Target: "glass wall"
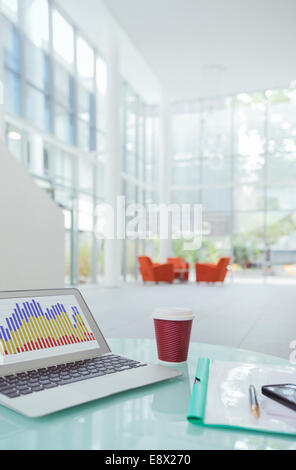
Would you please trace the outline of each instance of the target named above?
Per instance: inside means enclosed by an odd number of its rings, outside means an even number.
[[[101,103],[105,100],[106,87],[98,89],[98,85],[106,80],[106,66],[102,57],[60,12],[53,2],[45,0],[16,0],[3,3],[3,21],[2,38],[4,53],[4,105],[6,113],[6,141],[9,149],[34,177],[39,185],[44,188],[63,210],[65,215],[66,281],[73,284],[84,282],[96,282],[103,276],[103,266],[97,267],[98,260],[102,261],[102,247],[97,244],[94,234],[96,204],[102,199],[105,152],[105,128],[97,116],[101,115]],[[95,65],[100,62],[100,68]]]
[[[126,205],[137,204],[148,205],[149,203],[156,202],[157,186],[156,170],[157,160],[157,150],[158,138],[157,134],[158,124],[158,115],[156,107],[145,105],[133,89],[124,81],[122,85],[121,108],[121,117],[122,151],[121,157],[122,167],[122,193],[126,198]],[[122,276],[124,280],[131,281],[136,280],[138,276],[138,255],[148,254],[153,260],[157,255],[154,249],[151,249],[151,240],[124,240],[122,248]],[[133,218],[132,216],[126,219],[126,224]]]
[[[96,223],[95,208],[104,199],[104,181],[106,154],[106,109],[107,67],[103,57],[96,49],[59,9],[54,1],[40,0],[3,0],[2,5],[2,17],[3,21],[2,36],[4,67],[4,101],[6,128],[6,142],[10,151],[27,169],[38,183],[56,202],[62,208],[65,219],[66,282],[70,284],[97,282],[102,280],[104,275],[104,243],[96,239],[94,231]],[[147,188],[153,193],[154,187],[146,186],[146,125],[149,109],[136,93],[124,81],[121,110],[122,120],[122,171],[123,191],[130,202],[144,200]],[[142,244],[132,242],[124,246],[124,257],[126,261],[124,272],[125,279],[135,279],[137,256]]]
[[[292,89],[282,89],[250,94],[244,93],[218,99],[205,99],[194,102],[178,104],[172,107],[172,131],[173,149],[172,153],[171,198],[173,202],[201,203],[203,207],[203,248],[197,253],[182,253],[182,244],[174,242],[174,251],[193,261],[198,260],[215,262],[222,256],[232,256],[233,271],[238,275],[251,274],[296,275],[296,192],[295,188],[296,176],[296,91]]]

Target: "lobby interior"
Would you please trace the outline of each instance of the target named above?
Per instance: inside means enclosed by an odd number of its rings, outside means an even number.
[[[3,102],[0,106],[0,216],[0,291],[75,286],[81,290],[106,338],[152,338],[154,334],[151,313],[157,307],[188,307],[196,314],[192,335],[192,341],[245,349],[288,359],[296,333],[296,68],[293,46],[295,37],[295,2],[291,0],[249,0],[245,2],[233,0],[148,0],[83,0],[59,0],[1,0],[0,81],[3,85]],[[183,238],[172,236],[161,241],[155,231],[135,239],[110,240],[101,236],[103,204],[115,205],[118,197],[126,197],[126,205],[199,205],[202,209],[201,244],[197,249],[185,250]],[[188,281],[176,280],[172,283],[143,282],[138,259],[145,255],[155,263],[167,263],[167,258],[180,257],[190,264]],[[224,284],[196,283],[195,263],[216,263],[225,256],[230,259]],[[125,220],[126,228],[133,216],[127,213]]]

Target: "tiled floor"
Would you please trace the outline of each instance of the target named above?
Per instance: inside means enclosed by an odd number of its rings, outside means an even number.
[[[252,279],[252,283],[246,280],[237,282],[230,282],[223,286],[197,285],[193,283],[168,285],[123,284],[121,288],[115,289],[108,289],[96,286],[85,286],[80,288],[85,297],[104,334],[107,338],[116,337],[146,338],[153,337],[153,325],[151,314],[154,308],[164,306],[191,307],[197,316],[193,326],[192,339],[199,342],[224,345],[261,352],[278,356],[289,359],[291,341],[296,339],[296,283],[278,279],[274,279],[263,282],[260,278],[257,282]]]

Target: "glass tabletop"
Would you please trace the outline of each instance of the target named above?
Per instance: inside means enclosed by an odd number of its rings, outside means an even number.
[[[0,449],[94,449],[115,450],[128,449],[163,450],[200,449],[296,449],[296,442],[293,438],[247,432],[207,429],[187,423],[186,416],[198,358],[205,357],[215,359],[279,365],[288,364],[286,360],[252,352],[219,346],[191,343],[188,363],[177,368],[183,372],[182,377],[164,383],[149,386],[83,405],[39,419],[29,419],[0,406]],[[147,339],[127,339],[117,340],[113,339],[108,342],[113,352],[147,362],[157,363],[155,341]]]

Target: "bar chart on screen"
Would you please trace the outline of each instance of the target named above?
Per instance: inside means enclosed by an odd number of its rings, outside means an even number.
[[[19,355],[44,350],[50,352],[59,349],[66,348],[74,351],[76,345],[90,345],[90,343],[96,343],[96,339],[79,308],[74,297],[68,296],[66,303],[57,299],[52,297],[46,298],[18,299],[8,302],[0,302],[0,356],[3,357]]]

